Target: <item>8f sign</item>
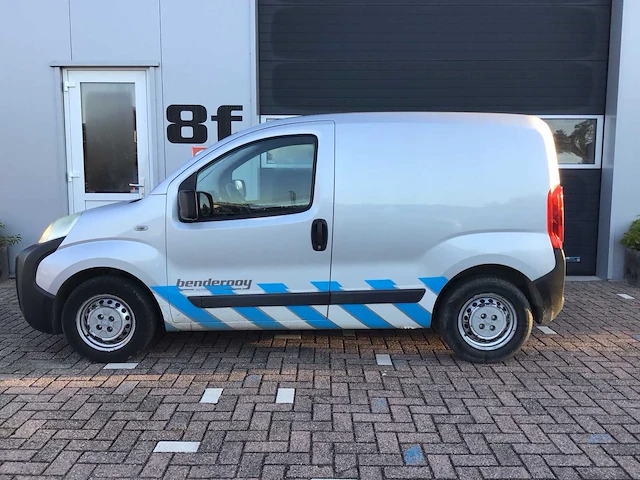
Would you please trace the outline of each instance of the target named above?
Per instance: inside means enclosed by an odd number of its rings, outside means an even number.
[[[183,143],[198,144],[205,143],[208,138],[208,127],[204,124],[208,119],[207,109],[201,105],[168,105],[166,112],[167,119],[170,123],[167,127],[167,138],[170,143]],[[235,111],[242,111],[244,107],[237,105],[222,105],[217,110],[217,114],[210,117],[211,121],[216,121],[218,128],[218,141],[230,135],[231,135],[231,125],[233,121],[242,121],[242,115],[231,115]]]

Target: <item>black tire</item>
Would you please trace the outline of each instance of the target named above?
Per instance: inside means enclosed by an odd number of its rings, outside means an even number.
[[[533,315],[528,299],[516,286],[506,280],[496,277],[476,277],[459,285],[446,296],[443,300],[439,322],[439,326],[445,342],[460,359],[475,363],[491,363],[504,361],[516,353],[529,337],[533,324]],[[515,315],[515,327],[510,330],[512,336],[507,341],[508,335],[504,334],[506,343],[492,350],[483,350],[468,343],[459,327],[459,314],[475,296],[494,294],[508,301],[513,308]]]
[[[93,278],[81,284],[73,290],[65,302],[62,312],[62,330],[67,340],[76,352],[89,359],[96,362],[122,362],[134,355],[146,349],[155,334],[159,321],[157,310],[152,298],[146,291],[133,281],[123,277],[106,275]],[[83,336],[89,339],[90,335],[84,335],[80,332],[81,328],[76,321],[76,317],[87,301],[101,295],[117,297],[124,302],[122,306],[123,315],[130,310],[133,314],[127,331],[127,317],[122,318],[123,332],[132,331],[123,345],[110,351],[104,351],[94,347],[84,340]],[[116,322],[121,320],[115,315]],[[120,304],[114,303],[112,308]]]

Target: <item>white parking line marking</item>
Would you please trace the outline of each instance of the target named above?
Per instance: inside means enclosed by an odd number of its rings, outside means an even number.
[[[123,363],[107,363],[104,368],[105,369],[133,369],[137,367],[139,363],[137,362],[127,362]]]
[[[613,439],[611,435],[607,433],[594,433],[596,434],[591,434],[588,439],[588,443],[594,444],[607,443],[612,443]]]
[[[185,453],[193,453],[197,452],[201,442],[179,441],[159,441],[153,451],[154,452],[162,452]]]
[[[296,334],[292,333],[290,334],[278,334],[274,335],[274,339],[293,340],[297,339],[301,339],[301,334]]]
[[[631,300],[635,298],[627,294],[619,294],[621,293],[617,294],[617,295],[624,299]]]
[[[553,335],[558,333],[554,331],[554,330],[547,326],[536,326],[539,330],[546,334],[550,334]]]
[[[217,404],[220,397],[223,391],[223,388],[206,388],[203,394],[199,403],[210,403]]]
[[[376,359],[377,365],[386,366],[386,365],[391,366],[393,365],[391,358],[389,354],[376,354]]]
[[[293,388],[278,388],[276,399],[276,403],[294,403],[295,389]]]

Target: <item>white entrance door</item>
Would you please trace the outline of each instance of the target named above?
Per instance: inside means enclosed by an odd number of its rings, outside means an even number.
[[[106,71],[66,70],[65,75],[65,128],[67,148],[67,175],[69,186],[70,214],[102,205],[139,198],[145,194],[145,184],[149,179],[149,139],[146,79],[146,71]]]

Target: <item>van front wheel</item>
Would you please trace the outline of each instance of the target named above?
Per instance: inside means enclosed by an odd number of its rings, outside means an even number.
[[[158,323],[157,313],[147,294],[137,284],[126,278],[111,276],[100,276],[84,282],[73,290],[65,303],[62,313],[62,329],[69,344],[79,353],[92,361],[101,362],[121,362],[145,349],[153,337]]]
[[[533,324],[533,316],[530,304],[525,296],[519,289],[509,282],[497,277],[484,277],[471,280],[456,288],[443,302],[441,323],[444,340],[457,356],[465,360],[478,363],[490,363],[506,360],[519,350],[530,334]]]

